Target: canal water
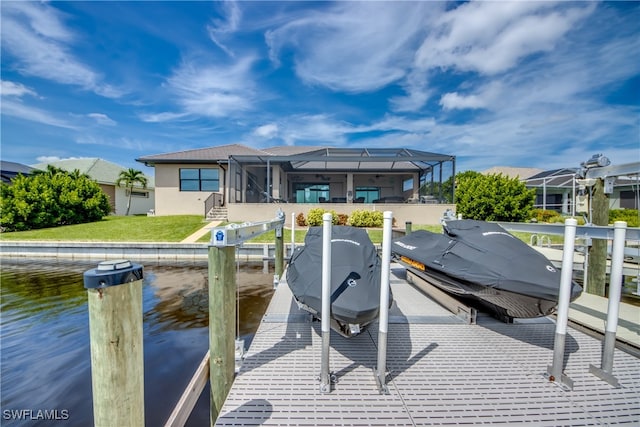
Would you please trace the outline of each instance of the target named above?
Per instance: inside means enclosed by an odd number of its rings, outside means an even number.
[[[0,275],[0,313],[1,403],[0,426],[93,426],[87,293],[83,286],[83,272],[96,267],[96,262],[25,260],[2,260]],[[145,425],[159,426],[164,424],[208,348],[208,268],[206,263],[166,264],[144,263],[143,300],[145,395]],[[239,263],[237,272],[239,319],[239,336],[249,345],[273,293],[273,266],[265,266],[261,263]],[[209,390],[207,386],[186,426],[200,426],[209,424]],[[45,420],[44,410],[59,420]]]

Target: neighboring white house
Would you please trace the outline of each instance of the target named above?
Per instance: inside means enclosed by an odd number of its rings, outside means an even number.
[[[565,168],[549,170],[545,170],[530,168],[494,167],[481,173],[486,174],[500,174],[513,178],[517,178],[529,188],[534,188],[536,192],[535,208],[557,211],[564,214],[574,214],[574,201],[580,191],[580,185],[578,181],[580,168]],[[640,202],[640,169],[637,163],[618,166],[631,170],[621,175],[611,174],[612,181],[611,190],[609,194],[609,209],[638,209]]]
[[[50,165],[71,172],[75,170],[87,175],[96,181],[108,197],[112,208],[112,212],[117,215],[125,215],[127,206],[127,202],[129,194],[129,190],[115,184],[121,172],[128,169],[99,158],[78,158],[76,159],[69,159],[31,165],[35,168],[45,170]],[[154,208],[155,204],[155,186],[153,177],[145,176],[147,179],[147,185],[145,189],[138,183],[134,184],[129,215],[141,214],[145,214]]]

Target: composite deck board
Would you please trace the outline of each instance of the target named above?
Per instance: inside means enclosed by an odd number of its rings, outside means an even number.
[[[509,325],[480,314],[475,325],[467,324],[403,281],[400,270],[392,269],[394,274],[391,286],[395,301],[390,313],[387,362],[389,395],[379,395],[372,372],[377,360],[378,325],[374,323],[358,336],[348,339],[331,332],[330,368],[337,380],[329,394],[320,393],[319,382],[321,347],[320,324],[298,309],[286,284],[281,283],[273,298],[224,405],[216,426],[254,425],[277,426],[369,426],[494,425],[579,426],[625,424],[640,425],[640,359],[619,350],[615,351],[613,373],[622,385],[619,389],[613,387],[588,372],[590,363],[600,367],[601,341],[569,327],[566,342],[565,372],[574,382],[574,389],[566,392],[543,376],[552,360],[555,323],[549,318],[527,319]]]

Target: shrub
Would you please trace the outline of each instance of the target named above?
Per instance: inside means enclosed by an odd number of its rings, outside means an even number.
[[[532,212],[532,217],[536,219],[537,222],[558,222],[558,218],[563,221],[561,214],[556,211],[539,209],[534,209]]]
[[[347,214],[338,214],[337,217],[337,224],[340,225],[347,225],[348,223],[348,218],[349,218]]]
[[[349,217],[348,224],[352,226],[359,227],[383,227],[383,211],[358,210],[352,212],[351,216]]]
[[[613,224],[616,221],[623,221],[627,222],[627,227],[640,227],[640,215],[638,209],[614,209],[609,211],[609,223]]]
[[[530,218],[530,214],[535,200],[535,189],[527,189],[525,185],[516,178],[510,178],[501,174],[484,175],[473,171],[468,171],[456,175],[456,212],[462,214],[464,218],[489,221],[524,221]]]
[[[303,213],[299,213],[296,217],[296,221],[297,225],[303,227],[308,225],[307,221]]]
[[[322,208],[314,208],[308,211],[307,218],[307,222],[309,226],[321,226],[323,220],[322,218],[324,213],[332,213],[332,224],[337,225],[339,220],[338,216],[334,210],[326,210]]]
[[[12,185],[2,184],[0,192],[0,226],[7,231],[19,231],[90,222],[96,221],[109,214],[111,209],[108,198],[96,182],[86,175],[82,175],[77,172],[72,173],[52,168],[46,172],[38,173],[27,177],[20,175],[13,179]]]

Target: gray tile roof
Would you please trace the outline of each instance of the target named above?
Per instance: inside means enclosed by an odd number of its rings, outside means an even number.
[[[543,169],[533,168],[514,167],[500,166],[496,166],[481,172],[485,175],[496,174],[501,174],[510,178],[519,178],[520,180],[524,180],[528,178],[543,172]]]
[[[159,163],[176,161],[185,162],[215,162],[221,160],[227,161],[230,155],[256,155],[265,156],[270,154],[268,152],[256,149],[240,144],[230,144],[228,145],[216,146],[198,149],[187,150],[183,151],[145,156],[136,159],[136,161],[153,164],[157,162]]]

